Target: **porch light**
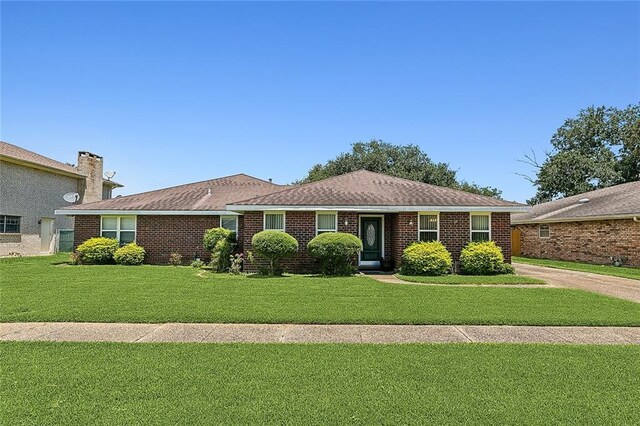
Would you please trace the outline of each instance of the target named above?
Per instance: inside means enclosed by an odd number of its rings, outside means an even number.
[[[413,221],[411,220],[410,219],[409,225],[412,226],[413,225]]]
[[[348,220],[345,220],[344,223],[345,226],[348,226]]]

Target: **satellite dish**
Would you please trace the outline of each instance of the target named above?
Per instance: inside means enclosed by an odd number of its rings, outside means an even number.
[[[79,193],[71,192],[63,195],[63,199],[67,202],[72,203],[77,202],[80,198],[80,197]]]
[[[114,171],[106,171],[104,174],[104,176],[108,179],[106,180],[110,180],[115,176],[116,172]]]

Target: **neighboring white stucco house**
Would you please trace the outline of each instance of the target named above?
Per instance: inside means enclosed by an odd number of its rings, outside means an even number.
[[[0,257],[12,254],[29,255],[54,252],[57,248],[60,234],[73,229],[73,218],[54,214],[54,210],[75,204],[99,201],[111,197],[112,190],[123,185],[103,178],[103,158],[88,152],[79,152],[77,166],[62,163],[0,140]],[[79,193],[79,200],[75,203],[66,202],[62,197],[68,193]]]

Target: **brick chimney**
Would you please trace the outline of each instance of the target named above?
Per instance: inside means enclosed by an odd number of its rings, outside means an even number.
[[[88,203],[102,200],[103,196],[103,158],[90,152],[80,151],[78,154],[78,163],[77,167],[78,171],[86,176],[85,182],[79,184],[78,192],[80,193],[80,203]]]

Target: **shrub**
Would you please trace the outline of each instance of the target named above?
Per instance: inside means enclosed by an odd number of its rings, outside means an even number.
[[[265,230],[254,235],[252,239],[252,246],[255,252],[260,256],[266,258],[269,262],[269,266],[268,271],[269,275],[278,275],[282,273],[280,265],[280,261],[284,258],[292,256],[298,249],[298,243],[296,239],[286,232],[269,230]]]
[[[205,262],[200,259],[195,259],[195,260],[191,262],[190,266],[194,268],[202,268],[205,264]]]
[[[203,243],[205,249],[211,253],[211,261],[210,265],[215,271],[222,272],[228,270],[230,266],[230,257],[233,252],[235,245],[235,233],[224,228],[213,228],[205,231]]]
[[[474,275],[488,275],[504,273],[504,258],[501,249],[492,241],[487,241],[483,242],[471,242],[461,251],[460,260],[460,269],[463,274]]]
[[[180,253],[176,252],[172,252],[169,256],[169,264],[174,266],[178,266],[182,265],[182,256]]]
[[[80,245],[78,246],[76,250],[79,255],[79,259],[80,263],[101,264],[105,264],[112,263],[115,251],[119,248],[119,244],[117,240],[103,237],[98,237],[94,238],[90,238]]]
[[[512,265],[507,263],[503,263],[501,269],[500,274],[514,274],[516,273],[515,269]]]
[[[141,265],[143,262],[146,253],[143,247],[139,246],[134,241],[117,249],[114,254],[114,259],[117,264],[126,265]]]
[[[322,270],[325,275],[348,275],[354,272],[353,259],[363,248],[361,240],[353,234],[345,233],[326,232],[318,235],[308,243],[307,248],[311,256],[321,261],[322,265]]]
[[[442,275],[448,272],[452,265],[452,259],[450,254],[442,243],[438,241],[430,242],[417,242],[410,245],[403,251],[401,272],[405,275],[429,275],[433,276]]]

